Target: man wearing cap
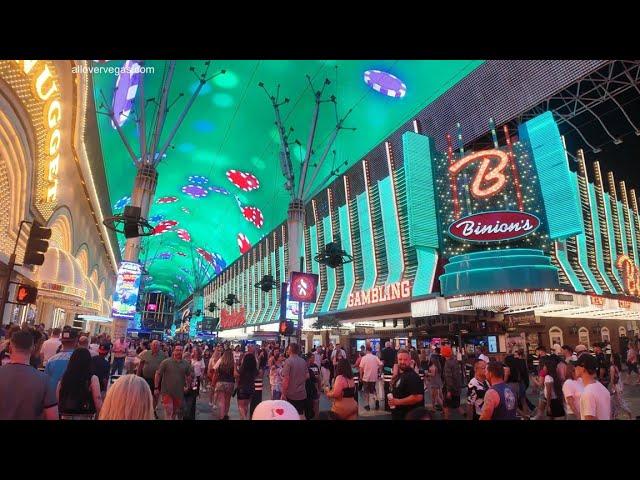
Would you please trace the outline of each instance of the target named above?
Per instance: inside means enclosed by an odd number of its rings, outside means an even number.
[[[576,361],[583,355],[585,354],[589,355],[588,348],[583,344],[579,344],[575,347],[574,351],[576,356]]]
[[[597,368],[598,366],[596,358],[588,354],[579,355],[575,369],[577,377],[582,379],[584,388],[580,397],[580,414],[581,420],[611,420],[611,396],[607,388],[602,385],[597,379]]]
[[[61,336],[62,351],[50,358],[45,368],[45,372],[49,377],[53,389],[55,390],[65,371],[69,362],[71,356],[77,345],[78,341],[77,331],[69,326],[64,326]]]
[[[100,383],[101,391],[103,398],[106,393],[109,379],[109,374],[110,366],[106,357],[109,353],[108,345],[103,344],[98,347],[98,355],[92,357],[91,361],[92,363],[92,375],[96,375],[98,378]]]
[[[56,391],[52,386],[47,376],[30,365],[30,357],[33,351],[33,335],[26,331],[17,331],[12,335],[9,346],[10,352],[9,363],[0,368],[0,420],[58,420],[58,413]]]

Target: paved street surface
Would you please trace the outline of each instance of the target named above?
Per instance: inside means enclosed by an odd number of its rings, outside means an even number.
[[[209,406],[209,392],[200,393],[196,406],[196,420],[218,420],[217,412]],[[640,385],[635,385],[636,379],[634,375],[633,380],[633,385],[625,385],[625,391],[624,396],[630,407],[634,418],[640,415]],[[371,409],[371,412],[364,409],[365,406],[362,393],[359,393],[359,420],[391,420],[390,413],[384,411],[382,401],[380,410]],[[229,414],[230,420],[240,420],[236,399],[232,397],[230,410]],[[320,411],[328,411],[331,407],[331,402],[322,393],[320,403]],[[265,377],[263,396],[263,400],[267,400],[271,398],[267,377]],[[530,387],[528,396],[532,403],[537,404],[538,396]],[[459,414],[457,410],[452,410],[450,420],[464,420],[465,418]],[[427,408],[431,409],[431,399],[427,392],[426,404]],[[466,388],[462,395],[462,403],[466,409]],[[159,418],[163,417],[162,407],[158,406],[158,412]],[[436,412],[435,419],[442,419],[442,412]],[[619,419],[626,419],[625,415],[621,414]]]

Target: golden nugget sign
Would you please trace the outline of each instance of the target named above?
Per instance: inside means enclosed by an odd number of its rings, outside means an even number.
[[[58,182],[59,153],[61,142],[61,98],[59,85],[51,70],[44,60],[16,60],[20,69],[31,81],[31,89],[36,98],[43,102],[42,111],[43,122],[46,132],[45,151],[47,184],[43,201],[50,203],[55,202]]]
[[[347,307],[362,306],[390,301],[403,299],[411,297],[411,285],[410,281],[406,280],[405,281],[374,287],[370,289],[357,291],[349,295]]]
[[[616,264],[622,275],[624,282],[624,286],[625,290],[629,295],[640,296],[640,270],[627,255],[622,255],[618,257]]]

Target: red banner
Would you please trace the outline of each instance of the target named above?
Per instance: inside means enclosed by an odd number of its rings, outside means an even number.
[[[459,240],[473,242],[495,242],[515,239],[529,234],[536,230],[540,224],[540,220],[534,215],[527,213],[515,211],[494,211],[475,214],[462,218],[456,221],[449,226],[449,234]]]
[[[236,311],[229,311],[225,308],[221,309],[220,319],[221,329],[237,328],[245,324],[246,319],[245,314],[245,308],[243,307]]]

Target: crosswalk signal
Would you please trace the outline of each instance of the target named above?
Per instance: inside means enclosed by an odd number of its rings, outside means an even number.
[[[36,221],[34,221],[31,228],[25,251],[23,264],[32,265],[42,265],[44,262],[44,255],[48,249],[49,245],[48,239],[52,236],[52,229],[43,227]]]
[[[279,334],[285,336],[290,336],[292,335],[294,330],[293,326],[293,322],[284,320],[279,322]]]
[[[22,284],[18,284],[16,291],[16,303],[23,304],[35,304],[38,290],[36,287]]]

